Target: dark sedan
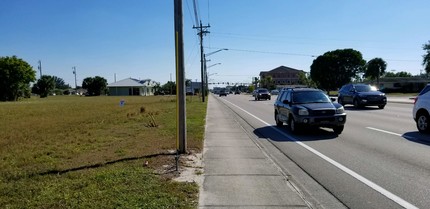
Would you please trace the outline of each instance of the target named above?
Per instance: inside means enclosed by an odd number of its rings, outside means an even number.
[[[343,105],[350,104],[354,105],[355,108],[358,108],[366,106],[378,106],[381,110],[385,107],[387,103],[387,99],[385,94],[379,91],[374,87],[367,84],[347,84],[342,87],[339,91],[338,98],[338,103]]]

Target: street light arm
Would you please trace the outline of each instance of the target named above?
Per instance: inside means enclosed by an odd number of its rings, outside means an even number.
[[[207,69],[214,66],[219,65],[221,65],[221,63],[216,63],[212,65],[211,65],[205,68]]]
[[[223,49],[216,50],[216,51],[205,54],[205,56],[209,56],[216,53],[224,50],[229,50],[227,48],[223,48]]]

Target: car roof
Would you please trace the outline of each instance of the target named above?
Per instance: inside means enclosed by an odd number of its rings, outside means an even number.
[[[323,90],[312,88],[286,88],[288,89],[284,89],[281,91],[286,91],[290,90],[296,92],[311,91],[321,91]]]

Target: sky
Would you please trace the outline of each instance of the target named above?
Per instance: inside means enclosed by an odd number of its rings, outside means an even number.
[[[387,72],[405,71],[415,75],[425,72],[422,63],[424,52],[422,46],[430,41],[430,28],[428,24],[430,0],[362,0],[358,1],[336,0],[325,1],[315,0],[196,0],[196,11],[193,0],[183,0],[183,16],[185,76],[193,81],[200,81],[201,76],[200,59],[200,43],[196,28],[196,19],[209,27],[203,42],[205,54],[228,48],[207,57],[209,83],[250,83],[253,77],[258,77],[261,71],[269,71],[280,66],[285,66],[309,72],[314,59],[328,51],[350,48],[360,51],[366,61],[378,57],[387,61]],[[98,76],[104,77],[110,83],[127,78],[150,79],[162,84],[175,79],[174,0],[0,0],[0,56],[16,56],[28,62],[36,72],[39,79],[38,60],[42,65],[42,74],[56,76],[62,79],[72,87],[76,86],[72,67],[76,67],[76,83],[80,87],[84,78]]]

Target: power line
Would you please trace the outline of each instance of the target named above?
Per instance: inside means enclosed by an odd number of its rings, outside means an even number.
[[[196,22],[195,23],[196,26],[198,26],[200,21],[199,22],[200,17],[199,19],[198,9],[197,2],[196,0],[193,0],[194,11],[195,19]]]
[[[193,22],[192,18],[193,16],[190,9],[188,2],[188,0],[186,0],[187,8],[190,16],[188,17],[192,20],[190,21]]]

